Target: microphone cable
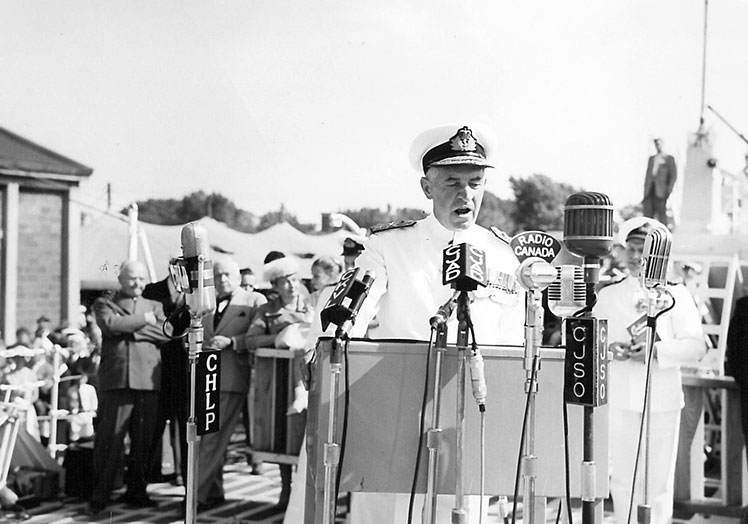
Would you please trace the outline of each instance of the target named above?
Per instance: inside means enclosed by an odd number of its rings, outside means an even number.
[[[563,425],[564,455],[565,477],[565,495],[567,510],[567,518],[569,524],[573,524],[571,505],[570,482],[570,451],[569,432],[568,409],[568,404],[564,399],[562,402]]]
[[[626,524],[630,524],[633,508],[633,502],[635,494],[636,479],[641,452],[647,409],[649,409],[649,401],[651,381],[651,370],[654,351],[656,322],[659,317],[673,309],[675,305],[674,299],[672,304],[667,308],[647,320],[652,320],[652,332],[648,349],[645,374],[645,386],[641,418],[637,442],[637,448],[632,479],[631,489]],[[664,291],[669,294],[666,288]]]
[[[412,524],[413,511],[415,495],[419,471],[420,459],[423,448],[425,425],[425,415],[428,395],[429,375],[429,371],[431,363],[431,355],[433,347],[435,328],[431,328],[426,361],[426,377],[424,383],[420,417],[419,418],[419,441],[417,449],[416,460],[409,499],[408,514],[407,524]]]
[[[485,437],[486,423],[485,416],[486,412],[484,404],[479,405],[480,419],[480,483],[479,506],[479,524],[483,522],[483,508],[485,492]],[[478,354],[478,346],[475,335],[474,326],[468,311],[466,320],[472,340],[471,348],[473,355]]]
[[[519,497],[519,488],[521,473],[522,459],[528,421],[529,415],[530,398],[536,381],[537,365],[538,355],[534,355],[533,358],[530,384],[526,393],[526,401],[523,416],[521,430],[519,451],[517,463],[513,497],[513,503],[511,524],[516,524],[516,517],[517,501]]]
[[[337,509],[337,503],[339,496],[339,491],[344,461],[346,445],[349,414],[350,396],[349,352],[349,344],[350,340],[346,336],[343,348],[344,372],[344,388],[343,419],[341,433],[340,453],[336,475],[335,495],[335,504]]]

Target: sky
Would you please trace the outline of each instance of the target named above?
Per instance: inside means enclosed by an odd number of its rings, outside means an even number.
[[[701,112],[704,0],[544,0],[402,1],[198,1],[0,0],[4,31],[0,32],[0,126],[94,169],[92,177],[81,185],[78,198],[85,202],[105,202],[107,184],[111,184],[114,207],[149,198],[178,198],[198,190],[221,193],[244,209],[259,214],[283,207],[306,222],[318,222],[321,213],[364,207],[428,207],[408,158],[409,143],[424,129],[448,122],[481,121],[495,130],[499,143],[486,188],[502,197],[511,197],[508,179],[539,173],[581,189],[606,193],[617,207],[639,202],[652,138],[660,135],[682,171],[688,136],[697,129]],[[739,133],[748,133],[748,3],[743,0],[709,1],[705,100]],[[705,123],[715,134],[715,155],[726,170],[741,172],[748,145],[710,110],[704,110]]]

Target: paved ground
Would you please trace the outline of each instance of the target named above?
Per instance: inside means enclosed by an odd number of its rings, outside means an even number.
[[[241,448],[241,439],[239,435],[229,451],[224,475],[227,503],[222,506],[198,515],[197,522],[201,524],[242,524],[247,523],[270,524],[281,524],[284,512],[274,507],[280,492],[280,477],[278,467],[268,463],[262,476],[251,475]],[[28,515],[24,516],[11,513],[0,513],[0,524],[23,523],[27,524],[124,523],[136,524],[141,523],[166,524],[183,522],[182,504],[185,488],[165,482],[149,485],[149,495],[158,502],[158,507],[141,510],[130,508],[121,503],[115,503],[96,519],[87,518],[82,512],[86,501],[61,494],[58,498],[42,502],[35,507],[28,508]],[[741,519],[681,512],[677,512],[673,524],[739,524]],[[484,524],[504,524],[496,506],[490,506],[488,518]],[[546,523],[555,523],[558,501],[549,501]],[[610,501],[605,502],[605,524],[615,524],[612,515]],[[573,520],[578,524],[582,522],[579,501],[574,501]],[[346,523],[344,497],[341,497],[339,524]],[[121,494],[120,490],[114,494],[114,498]]]

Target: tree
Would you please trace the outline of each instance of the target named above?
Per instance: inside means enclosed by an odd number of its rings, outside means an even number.
[[[182,224],[208,216],[225,223],[234,229],[245,232],[255,232],[257,219],[252,213],[237,208],[233,202],[221,194],[213,193],[209,195],[202,191],[197,191],[185,196],[181,200],[171,199],[152,199],[138,202],[139,210],[139,219],[145,222],[167,225]]]
[[[545,175],[539,174],[534,174],[529,177],[523,178],[511,177],[510,182],[515,198],[515,206],[511,215],[516,227],[517,231],[540,230],[548,231],[555,230],[563,230],[564,206],[566,200],[571,194],[581,191],[568,184],[555,182]]]
[[[502,230],[512,236],[516,231],[516,226],[514,222],[513,215],[515,207],[515,202],[511,200],[507,200],[499,198],[489,191],[485,191],[481,207],[477,221],[478,224],[488,228],[494,226]]]

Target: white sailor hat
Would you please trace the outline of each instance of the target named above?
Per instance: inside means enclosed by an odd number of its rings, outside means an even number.
[[[643,241],[651,230],[658,228],[666,228],[666,226],[655,219],[642,216],[637,216],[627,220],[620,225],[617,240],[621,245],[625,245],[628,241],[636,239]]]
[[[472,165],[486,167],[494,167],[490,161],[491,155],[495,149],[496,138],[493,132],[485,125],[477,123],[462,123],[458,122],[439,126],[425,131],[416,137],[411,145],[409,157],[411,163],[415,170],[425,173],[431,166],[456,165]]]

